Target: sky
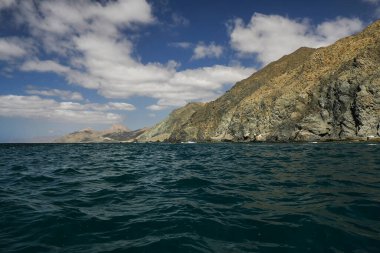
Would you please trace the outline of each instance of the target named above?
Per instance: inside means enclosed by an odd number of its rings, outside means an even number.
[[[358,32],[380,17],[380,0],[323,0],[315,1],[293,0],[95,0],[0,0],[0,143],[35,139],[46,136],[60,136],[83,128],[104,129],[114,124],[122,124],[132,129],[152,126],[167,117],[172,110],[193,101],[207,102],[216,99],[237,82],[249,76],[269,63],[303,46],[312,47],[326,46],[341,38]]]

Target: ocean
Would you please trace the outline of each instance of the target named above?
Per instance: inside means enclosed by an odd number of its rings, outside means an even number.
[[[231,143],[209,144],[0,144],[0,252],[161,252],[358,252],[380,252],[380,143],[284,143],[280,144],[262,143],[235,144]]]

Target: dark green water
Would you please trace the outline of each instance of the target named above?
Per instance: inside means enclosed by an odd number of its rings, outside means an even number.
[[[380,145],[373,144],[326,143],[320,144],[162,144],[17,145],[7,144],[0,145],[0,252],[237,252],[380,252]]]

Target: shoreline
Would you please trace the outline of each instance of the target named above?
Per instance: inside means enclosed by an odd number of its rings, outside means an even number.
[[[56,144],[60,145],[71,144],[69,145],[76,144],[181,144],[185,145],[200,144],[315,144],[338,143],[344,144],[355,143],[360,143],[367,144],[371,143],[375,144],[380,143],[380,137],[379,139],[361,140],[326,140],[304,141],[203,141],[187,143],[188,142],[172,142],[168,141],[142,142],[136,141],[138,142],[69,142],[65,143],[59,142],[35,142],[37,143],[29,142],[0,142],[0,145],[5,145],[9,144],[18,145],[26,145],[30,144],[35,145],[41,144],[42,145],[50,144],[54,145]]]

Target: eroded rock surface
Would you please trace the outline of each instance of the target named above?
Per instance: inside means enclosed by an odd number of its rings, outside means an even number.
[[[359,34],[342,39],[330,46],[318,49],[302,48],[272,63],[243,81],[239,82],[230,90],[216,100],[205,104],[191,104],[176,110],[165,120],[143,134],[140,139],[144,141],[261,141],[316,141],[339,140],[363,140],[380,138],[380,21],[377,21]]]

